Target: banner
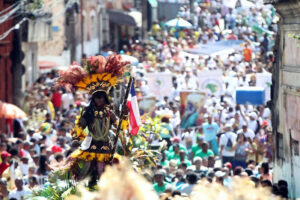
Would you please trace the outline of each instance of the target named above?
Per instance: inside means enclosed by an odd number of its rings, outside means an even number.
[[[165,96],[169,96],[171,91],[172,86],[173,88],[172,81],[172,74],[163,72],[161,73],[150,73],[146,74],[146,78],[148,85],[150,96],[155,96],[156,98],[161,100]]]
[[[148,97],[144,98],[140,100],[139,101],[139,106],[140,114],[141,116],[145,114],[148,114],[148,116],[153,117],[154,117],[155,113],[156,105],[156,98],[154,97]]]
[[[266,102],[270,100],[271,100],[271,92],[272,78],[272,74],[270,73],[256,73],[256,86],[261,87],[263,87],[265,90],[265,102]]]
[[[220,70],[214,70],[210,71],[208,70],[206,71],[200,71],[197,75],[198,79],[199,89],[201,92],[205,92],[208,95],[213,95],[218,96],[222,95],[223,89],[223,82],[222,71]]]
[[[184,129],[193,127],[197,126],[201,124],[200,120],[205,111],[204,106],[206,98],[206,94],[202,92],[182,91],[180,94],[181,105],[180,107],[181,121],[180,128]]]
[[[225,5],[229,8],[233,8],[234,9],[236,5],[237,1],[238,0],[223,0],[223,5]]]

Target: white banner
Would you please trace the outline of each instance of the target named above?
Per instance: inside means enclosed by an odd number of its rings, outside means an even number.
[[[223,5],[225,5],[229,8],[235,8],[237,1],[238,0],[223,0]]]
[[[168,73],[150,73],[146,74],[146,79],[148,83],[149,93],[150,96],[154,96],[158,99],[163,99],[164,96],[169,96],[172,88],[173,87],[172,82],[172,74]]]
[[[201,92],[205,92],[208,95],[213,95],[211,94],[218,96],[222,95],[223,89],[223,82],[222,71],[220,70],[209,70],[205,71],[199,71],[197,75],[198,79],[199,89]]]
[[[256,76],[256,86],[261,87],[263,87],[265,90],[265,100],[266,102],[270,100],[271,98],[271,92],[272,78],[272,74],[270,73],[257,73]]]

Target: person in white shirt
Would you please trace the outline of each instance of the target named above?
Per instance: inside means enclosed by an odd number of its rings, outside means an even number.
[[[231,124],[226,124],[224,128],[224,131],[225,133],[221,135],[220,142],[220,154],[222,157],[222,163],[223,165],[228,162],[232,163],[233,162],[235,153],[233,149],[232,148],[236,142],[237,136],[234,132],[230,131],[232,130],[232,128]]]
[[[196,174],[193,172],[189,172],[186,176],[186,181],[188,182],[181,187],[181,192],[186,194],[189,195],[190,195],[193,189],[193,188],[197,183],[197,174]]]
[[[62,109],[66,109],[65,110],[69,109],[69,106],[72,104],[74,104],[74,98],[72,93],[64,93],[61,98],[62,100]]]
[[[260,122],[256,113],[255,112],[251,112],[249,115],[249,118],[247,120],[247,124],[249,128],[250,129],[256,133],[259,131],[260,123]]]
[[[27,198],[32,194],[31,190],[26,187],[23,185],[23,181],[22,179],[18,177],[15,181],[16,189],[12,190],[9,194],[9,198],[7,199],[11,199],[13,198],[19,200],[23,200]]]
[[[250,138],[252,142],[255,136],[255,133],[250,129],[248,129],[247,125],[244,125],[243,124],[242,129],[238,130],[237,134],[243,134],[246,138]]]

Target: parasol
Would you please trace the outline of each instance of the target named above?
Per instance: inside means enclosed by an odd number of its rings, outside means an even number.
[[[124,55],[121,55],[122,59],[122,61],[127,61],[131,63],[129,64],[136,65],[139,63],[139,62],[137,58],[133,56],[126,55],[122,54]]]
[[[166,26],[170,27],[181,28],[193,28],[193,25],[189,22],[181,18],[176,18],[171,20],[167,22],[166,21]]]
[[[12,104],[2,102],[1,100],[0,102],[0,118],[13,119],[22,119],[26,118],[26,113],[18,107]]]

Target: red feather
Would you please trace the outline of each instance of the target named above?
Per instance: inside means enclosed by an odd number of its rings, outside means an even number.
[[[60,70],[59,73],[59,77],[60,77],[58,81],[60,86],[61,85],[67,89],[71,89],[86,76],[88,76],[88,73],[80,66],[76,64],[77,65],[72,65],[65,70]]]

